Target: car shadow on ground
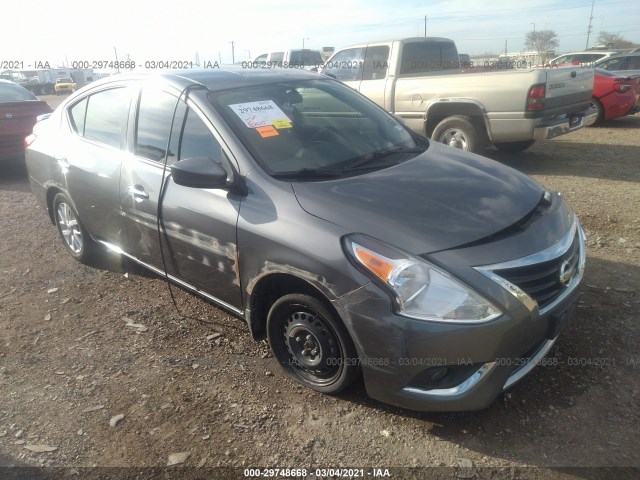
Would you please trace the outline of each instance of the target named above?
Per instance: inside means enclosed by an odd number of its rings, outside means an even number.
[[[640,399],[640,326],[637,321],[640,267],[590,256],[582,287],[582,296],[570,325],[542,363],[520,382],[503,394],[488,408],[482,411],[449,413],[415,412],[382,404],[367,397],[363,382],[359,382],[339,397],[344,400],[393,415],[423,422],[429,434],[483,455],[540,467],[552,465],[622,467],[637,466],[637,406]]]
[[[30,189],[27,172],[23,158],[2,161],[0,164],[0,190],[11,191],[29,192]]]
[[[636,146],[569,142],[557,140],[553,140],[534,145],[531,149],[517,153],[510,153],[488,148],[483,155],[529,175],[572,176],[631,182],[640,182],[640,172],[637,167],[637,160],[640,156],[640,147]]]

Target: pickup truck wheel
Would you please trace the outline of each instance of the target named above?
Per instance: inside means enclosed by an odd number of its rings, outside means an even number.
[[[267,333],[272,352],[287,374],[298,382],[319,392],[330,394],[338,393],[352,383],[360,371],[356,350],[346,329],[340,320],[319,299],[303,294],[290,294],[282,297],[273,304],[267,316]]]
[[[467,117],[459,116],[451,116],[441,121],[434,129],[431,138],[438,142],[443,143],[455,148],[476,153],[481,152],[484,148],[483,136]]]
[[[527,149],[532,146],[535,142],[535,140],[526,140],[528,141],[506,142],[502,142],[494,144],[497,149],[506,152],[521,152]]]

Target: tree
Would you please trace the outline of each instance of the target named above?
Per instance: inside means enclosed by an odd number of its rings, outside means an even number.
[[[625,39],[619,34],[602,31],[599,35],[597,40],[598,44],[612,48],[632,48],[638,46],[638,45]]]
[[[551,51],[558,47],[559,44],[557,34],[551,30],[540,30],[538,31],[532,31],[527,33],[525,40],[525,45],[527,49],[537,52],[540,54]]]

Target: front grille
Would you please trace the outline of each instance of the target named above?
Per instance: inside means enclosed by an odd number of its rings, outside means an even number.
[[[494,273],[515,285],[536,301],[540,310],[550,304],[564,292],[574,276],[578,274],[580,254],[580,240],[577,231],[573,241],[566,252],[560,256],[551,260],[526,266],[493,270]]]

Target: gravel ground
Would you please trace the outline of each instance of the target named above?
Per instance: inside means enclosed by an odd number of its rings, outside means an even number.
[[[570,325],[549,355],[554,365],[540,366],[485,411],[464,413],[417,413],[387,406],[368,399],[361,382],[338,397],[325,396],[296,385],[280,371],[266,343],[253,343],[245,324],[200,299],[174,287],[180,314],[174,308],[165,282],[111,255],[97,268],[82,267],[67,254],[46,214],[36,206],[23,167],[3,167],[0,177],[0,221],[4,235],[0,248],[0,465],[64,467],[55,478],[85,478],[85,467],[163,467],[174,461],[185,468],[178,473],[209,472],[205,478],[223,478],[224,470],[205,470],[216,467],[279,467],[300,468],[365,467],[364,476],[373,473],[369,467],[390,468],[391,478],[530,478],[634,478],[640,470],[606,470],[590,467],[639,467],[640,357],[638,314],[640,303],[640,117],[634,115],[537,145],[517,156],[489,150],[486,155],[529,174],[551,190],[560,190],[580,216],[588,236],[588,263],[579,307]],[[243,470],[230,470],[230,478],[243,478]],[[402,470],[398,467],[427,467],[431,469]],[[161,474],[177,473],[172,466]],[[11,471],[0,469],[0,477]]]

